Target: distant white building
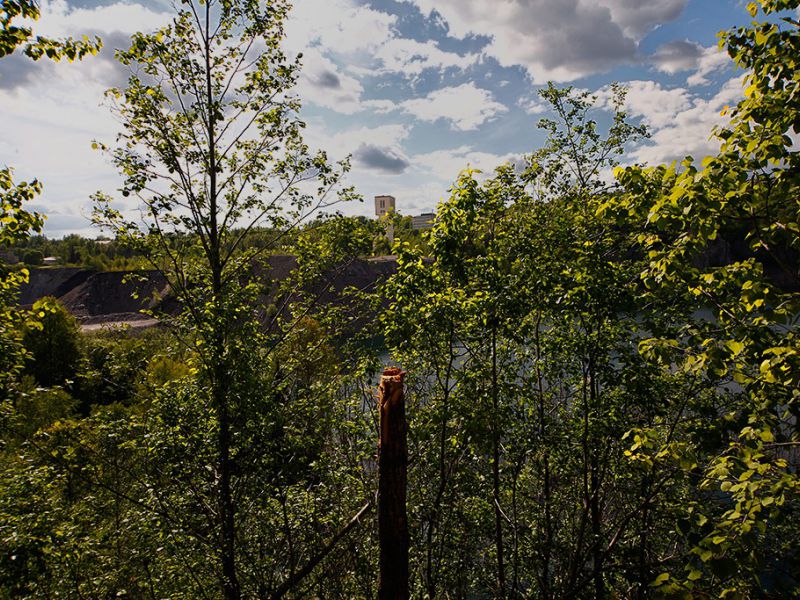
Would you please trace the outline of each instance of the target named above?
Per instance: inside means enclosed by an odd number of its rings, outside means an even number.
[[[374,197],[375,205],[375,214],[377,217],[381,217],[391,210],[395,212],[396,204],[396,199],[390,195],[378,195]]]
[[[42,264],[48,266],[56,265],[60,263],[60,258],[55,256],[49,256],[43,258]]]
[[[423,229],[428,229],[432,227],[435,219],[435,213],[431,212],[427,212],[416,216],[412,216],[412,229],[418,230]]]

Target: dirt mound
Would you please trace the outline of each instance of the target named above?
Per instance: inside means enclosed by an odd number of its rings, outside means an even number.
[[[329,268],[307,280],[303,287],[304,292],[316,297],[320,304],[341,303],[349,304],[345,291],[354,290],[363,292],[372,291],[381,282],[397,271],[396,257],[384,257],[380,260],[370,259],[352,259]],[[268,268],[261,270],[256,268],[255,275],[272,281],[268,295],[262,299],[266,304],[287,296],[294,297],[300,290],[293,287],[289,279],[297,266],[297,260],[291,256],[273,256],[268,258]]]
[[[82,284],[90,277],[96,273],[91,270],[83,269],[79,267],[59,267],[55,268],[48,268],[30,269],[29,282],[20,288],[19,303],[24,306],[30,306],[37,300],[46,296],[52,296],[59,298]]]
[[[122,321],[134,321],[145,317],[137,317],[141,310],[158,308],[173,315],[180,310],[177,300],[170,295],[166,279],[157,271],[117,272],[99,272],[77,268],[62,267],[31,270],[30,282],[20,290],[20,305],[30,305],[43,296],[54,296],[74,315],[87,324],[95,324]],[[344,302],[342,291],[351,288],[368,291],[397,270],[395,256],[368,260],[356,259],[340,265],[330,270],[314,286],[321,303]],[[286,280],[298,265],[294,256],[276,255],[267,258],[266,268],[255,268],[255,274],[277,282]],[[280,294],[278,285],[271,287],[271,293],[264,300],[266,305],[275,300],[274,294]]]
[[[167,294],[168,288],[165,278],[156,271],[141,271],[132,273],[120,272],[99,272],[94,274],[59,298],[59,299],[72,314],[79,317],[85,317],[118,313],[136,313],[141,310],[155,308]]]

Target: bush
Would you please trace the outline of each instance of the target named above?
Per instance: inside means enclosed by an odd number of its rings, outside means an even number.
[[[35,387],[34,382],[27,376],[23,382],[21,392],[16,404],[16,414],[15,433],[23,439],[29,438],[37,432],[47,428],[56,422],[70,417],[74,415],[77,404],[76,400],[68,393],[61,388],[48,389]]]
[[[28,250],[23,254],[22,261],[26,264],[32,266],[39,266],[43,264],[44,257],[42,252],[38,250]]]
[[[137,396],[150,397],[153,390],[165,382],[185,376],[188,368],[182,362],[182,353],[170,345],[170,341],[162,331],[154,330],[133,333],[124,329],[114,329],[85,336],[83,341],[85,359],[77,381],[75,394],[81,403],[81,410],[88,412],[93,407],[115,403],[128,404],[135,402]]]
[[[81,358],[79,329],[76,321],[54,297],[45,297],[36,302],[33,307],[34,321],[26,327],[23,343],[30,355],[27,362],[26,371],[35,378],[38,384],[44,387],[50,387],[64,384],[75,377]]]

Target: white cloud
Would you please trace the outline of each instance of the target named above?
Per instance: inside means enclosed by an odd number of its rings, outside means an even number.
[[[96,31],[107,32],[120,31],[130,33],[138,31],[152,31],[166,24],[169,18],[168,14],[152,10],[140,4],[123,2],[89,8],[80,8],[68,5],[65,0],[44,0],[41,4],[41,18],[35,25],[35,34],[52,37],[74,36]]]
[[[380,74],[399,74],[412,78],[427,69],[465,69],[480,58],[477,54],[462,55],[441,50],[434,41],[421,41],[400,37],[394,28],[397,17],[348,0],[305,0],[294,5],[286,26],[287,36],[285,46],[292,52],[303,52],[304,69],[298,90],[305,101],[345,114],[352,114],[369,109],[380,114],[396,109],[394,103],[387,100],[363,100],[362,78]]]
[[[362,143],[355,151],[353,155],[355,162],[366,169],[370,169],[384,173],[388,175],[399,175],[405,172],[410,167],[410,163],[408,159],[402,151],[395,148],[378,146],[373,144]]]
[[[332,132],[320,120],[311,120],[307,126],[306,140],[311,146],[324,149],[335,159],[341,159],[348,155],[352,155],[355,166],[388,174],[397,174],[403,172],[409,166],[410,162],[403,148],[403,143],[410,135],[410,127],[402,124],[388,124],[375,127],[360,127]]]
[[[414,4],[426,15],[436,12],[446,21],[451,35],[462,38],[471,35],[486,35],[492,39],[484,51],[504,66],[522,65],[537,84],[549,80],[570,81],[589,74],[604,71],[616,65],[637,60],[638,43],[643,35],[658,25],[676,18],[686,5],[687,0],[493,0],[405,0]]]
[[[363,87],[360,81],[341,71],[337,64],[324,55],[316,48],[310,48],[303,55],[303,67],[298,85],[294,91],[299,94],[303,101],[327,108],[345,114],[351,114],[363,110],[361,99]]]
[[[453,128],[463,131],[472,130],[507,110],[503,104],[496,102],[489,91],[477,87],[471,82],[454,87],[441,88],[432,92],[425,97],[404,101],[401,105],[405,111],[424,121],[434,122],[440,119],[450,120]]]
[[[498,155],[477,150],[470,146],[465,145],[459,147],[439,150],[414,155],[409,158],[411,166],[403,177],[394,179],[387,187],[385,178],[371,182],[367,181],[363,189],[374,190],[378,193],[390,193],[396,197],[398,210],[401,214],[415,214],[434,210],[438,203],[448,198],[449,190],[461,171],[469,167],[483,172],[476,176],[481,181],[491,176],[496,167],[507,162],[518,160],[519,156],[514,154]]]
[[[365,6],[361,6],[350,0],[303,0],[295,2],[286,25],[286,44],[289,49],[296,52],[304,52],[311,46],[319,46],[344,54],[373,50],[394,36],[393,27],[396,20],[395,16]]]
[[[403,124],[392,124],[375,127],[362,127],[334,132],[329,131],[321,120],[312,120],[309,124],[306,137],[310,145],[325,148],[333,158],[341,158],[349,153],[353,154],[353,168],[346,181],[354,185],[365,197],[366,203],[341,207],[346,214],[371,214],[369,201],[375,194],[391,194],[397,198],[399,213],[404,214],[415,214],[433,209],[439,201],[447,197],[449,188],[460,172],[467,167],[483,171],[482,179],[491,175],[496,166],[519,157],[513,154],[499,155],[480,151],[469,145],[415,154],[408,153],[404,146],[411,133],[411,127]]]
[[[447,198],[450,182],[426,179],[410,178],[406,175],[388,178],[382,174],[376,176],[356,174],[358,188],[364,196],[364,204],[350,204],[342,207],[344,214],[360,214],[373,215],[372,204],[372,198],[376,195],[388,194],[394,196],[397,202],[397,211],[403,215],[413,215],[433,211],[439,202]]]
[[[703,47],[698,43],[688,40],[675,40],[660,46],[650,58],[650,60],[658,70],[670,74],[674,74],[683,71],[696,69],[700,58],[703,52]]]
[[[613,21],[621,26],[626,34],[635,38],[639,38],[661,24],[676,19],[686,6],[687,0],[598,0],[597,3],[606,6],[611,12]]]
[[[644,80],[624,82],[628,90],[623,108],[631,115],[641,117],[651,129],[658,130],[673,123],[676,115],[689,108],[692,104],[689,92],[683,88],[666,89],[659,82]],[[597,93],[599,105],[610,108],[612,97],[610,88],[604,88]]]
[[[532,97],[523,97],[518,101],[518,105],[527,113],[531,115],[539,115],[548,112],[551,108],[549,104],[537,96]]]
[[[394,183],[387,189],[378,183],[373,188],[377,193],[387,193],[395,196],[397,203],[397,209],[400,214],[407,215],[413,215],[433,211],[439,203],[448,197],[448,185],[441,182],[421,181],[417,183],[406,183],[402,182]]]
[[[719,141],[711,137],[713,128],[726,122],[727,118],[721,114],[724,108],[735,104],[742,98],[742,77],[734,77],[726,82],[716,94],[707,99],[692,95],[682,87],[675,90],[653,90],[640,86],[640,95],[632,88],[633,93],[629,95],[626,107],[632,115],[641,117],[654,124],[651,139],[629,153],[628,157],[632,162],[658,164],[679,160],[688,155],[700,160],[706,155],[715,154],[719,148]],[[670,116],[663,106],[659,106],[656,99],[648,103],[648,98],[653,99],[658,98],[662,102],[672,102],[675,112]]]
[[[394,146],[407,139],[410,132],[410,127],[403,124],[388,124],[375,127],[360,127],[333,133],[323,133],[330,146],[344,150],[344,154],[351,153],[360,143],[368,143],[383,146]]]
[[[64,62],[57,66],[47,61],[34,62],[19,57],[16,67],[29,71],[38,71],[39,75],[45,75],[47,83],[57,85],[66,73],[77,73],[87,81],[107,87],[124,84],[129,72],[113,58],[116,49],[127,49],[130,44],[130,37],[133,33],[153,31],[168,24],[173,16],[169,13],[160,12],[139,4],[120,2],[88,8],[81,8],[70,5],[64,0],[44,0],[41,4],[41,18],[32,24],[35,35],[59,38],[65,37],[98,36],[102,38],[103,46],[98,56],[88,56],[81,62],[67,66]]]
[[[426,69],[433,68],[444,70],[450,68],[464,69],[475,63],[480,56],[476,54],[469,54],[462,56],[455,53],[442,51],[433,41],[421,42],[405,38],[395,38],[387,41],[376,51],[375,56],[382,64],[382,70],[389,72],[395,72],[407,75],[417,75]]]
[[[348,68],[357,78],[350,75],[318,47],[307,48],[303,55],[303,68],[297,90],[304,102],[327,108],[343,114],[352,114],[366,110],[371,110],[379,114],[384,114],[399,108],[393,101],[383,99],[363,100],[364,88],[359,78],[380,73],[398,73],[408,77],[418,75],[424,70],[433,68],[440,70],[451,68],[464,69],[477,60],[479,55],[472,54],[463,56],[442,51],[432,42],[423,42],[402,38],[391,38],[375,50],[374,58],[381,67],[371,69],[356,66]]]
[[[710,83],[707,76],[716,71],[732,66],[732,61],[726,52],[721,50],[715,45],[708,47],[704,47],[697,43],[689,40],[676,40],[663,45],[650,57],[650,61],[658,70],[670,74],[674,74],[685,71],[694,71],[687,79],[687,84],[691,86],[704,85]]]
[[[720,51],[716,45],[705,49],[702,55],[699,59],[695,73],[687,78],[687,84],[691,86],[700,85],[706,85],[711,82],[707,78],[708,75],[716,71],[732,67],[733,63],[726,51]]]
[[[511,153],[500,155],[479,151],[467,145],[459,147],[439,150],[431,152],[412,156],[413,163],[417,169],[428,172],[448,182],[454,181],[460,172],[468,168],[481,171],[484,177],[491,175],[495,168],[507,162],[519,159],[518,155]]]
[[[4,138],[6,142],[0,149],[0,163],[7,163],[15,168],[17,178],[21,180],[37,177],[43,182],[44,190],[37,203],[47,205],[48,212],[79,216],[82,212],[88,214],[87,206],[90,195],[101,188],[111,191],[118,186],[116,172],[90,145],[93,138],[110,138],[116,129],[116,124],[108,112],[98,107],[105,86],[89,83],[73,69],[56,69],[57,75],[48,83],[41,83],[10,93],[0,92],[0,109],[4,117]],[[45,226],[49,234],[62,234],[55,220]],[[88,219],[83,221],[84,229],[89,227]]]
[[[385,114],[397,109],[398,107],[395,102],[385,99],[375,99],[371,100],[364,100],[361,105],[371,110],[378,114]]]
[[[0,164],[12,165],[19,181],[36,177],[43,181],[44,192],[35,202],[54,217],[44,226],[48,235],[60,235],[77,230],[91,235],[89,196],[100,188],[110,192],[120,184],[115,170],[100,153],[91,149],[92,139],[112,140],[119,126],[108,110],[102,106],[105,89],[124,80],[126,72],[112,59],[114,47],[127,47],[129,37],[132,32],[153,30],[167,23],[170,16],[135,4],[118,3],[92,8],[71,8],[62,0],[41,3],[42,17],[35,25],[36,35],[57,37],[99,34],[105,40],[101,56],[87,57],[83,62],[52,64],[20,60],[16,66],[20,69],[32,69],[32,74],[21,87],[0,85],[0,112],[3,116],[4,139],[0,147]]]
[[[306,137],[310,145],[328,150],[333,159],[353,154],[353,169],[347,179],[366,196],[387,192],[396,196],[402,213],[411,214],[434,208],[460,171],[468,166],[490,173],[498,165],[516,156],[481,152],[474,135],[460,134],[470,144],[448,149],[451,139],[431,140],[424,124],[444,119],[455,131],[470,132],[509,110],[494,96],[500,72],[487,84],[466,83],[431,91],[426,96],[403,101],[391,95],[383,99],[364,99],[372,75],[405,76],[412,80],[426,71],[466,70],[489,55],[504,65],[521,65],[534,80],[570,80],[624,63],[643,65],[638,43],[647,32],[680,13],[688,0],[486,0],[408,0],[449,27],[452,36],[486,35],[491,40],[481,52],[462,55],[444,50],[435,42],[401,38],[395,16],[358,3],[364,0],[298,0],[287,25],[289,53],[303,51],[305,58],[298,92],[304,101],[358,118],[310,121]],[[120,2],[93,8],[70,8],[64,0],[44,0],[36,33],[53,36],[99,33],[107,45],[102,55],[76,64],[3,60],[0,64],[0,104],[5,134],[0,141],[0,162],[16,166],[18,178],[42,177],[46,191],[38,203],[54,217],[47,234],[60,234],[82,228],[90,194],[98,189],[112,190],[119,185],[116,171],[89,145],[93,138],[111,142],[118,125],[101,105],[103,89],[120,81],[125,72],[110,59],[114,47],[125,47],[132,31],[157,29],[171,16],[135,3]],[[686,40],[684,49],[666,45],[648,59],[661,72],[688,74],[687,86],[671,89],[646,81],[632,81],[627,110],[650,123],[654,138],[631,151],[631,160],[657,162],[715,151],[716,142],[708,142],[711,127],[723,119],[718,115],[724,104],[733,104],[740,93],[738,80],[731,80],[717,95],[700,96],[688,87],[707,83],[708,76],[730,64],[725,55]],[[549,107],[532,94],[518,102],[529,114],[542,114]],[[416,155],[410,151],[419,142],[434,150]],[[370,212],[367,205],[346,209],[361,214]],[[343,122],[359,121],[353,129],[341,129]]]

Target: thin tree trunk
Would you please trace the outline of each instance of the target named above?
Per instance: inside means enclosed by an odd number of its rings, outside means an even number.
[[[221,314],[223,302],[221,252],[221,243],[218,225],[218,207],[216,137],[216,112],[211,70],[212,66],[211,50],[212,38],[210,2],[205,2],[204,58],[205,62],[205,86],[208,141],[208,178],[209,220],[209,263],[212,279],[212,303],[215,314],[214,335],[213,394],[218,420],[219,499],[221,534],[221,547],[220,552],[223,594],[226,600],[240,600],[241,592],[236,571],[235,507],[232,496],[231,422],[229,402],[228,374],[225,353],[225,322]]]
[[[352,517],[348,523],[333,536],[329,542],[302,567],[298,570],[294,571],[289,578],[285,581],[273,592],[267,597],[271,600],[279,600],[306,578],[338,544],[341,540],[361,523],[361,519],[372,509],[374,501],[370,500],[362,506],[360,510]],[[259,597],[266,598],[266,594],[263,594]]]
[[[647,499],[648,491],[651,484],[649,476],[644,479],[641,488],[641,496],[645,501],[642,509],[641,524],[638,553],[638,582],[636,596],[637,600],[643,600],[648,597],[649,584],[652,580],[648,558],[649,542],[650,514],[650,503]]]
[[[226,600],[238,600],[241,596],[236,570],[235,557],[235,509],[232,498],[231,485],[232,465],[230,443],[230,419],[227,403],[227,393],[223,393],[218,405],[219,425],[218,444],[219,448],[220,492],[220,502],[222,533],[221,559],[222,563],[223,589]]]
[[[591,516],[594,574],[595,599],[599,600],[605,597],[605,590],[603,568],[603,549],[601,545],[602,527],[601,501],[600,494],[598,449],[594,443],[590,453]],[[590,398],[589,411],[597,411],[597,382],[593,358],[589,356],[589,390]]]
[[[592,527],[593,488],[592,479],[592,460],[590,446],[590,399],[589,384],[590,372],[588,361],[584,360],[582,364],[582,383],[581,387],[582,409],[581,451],[582,469],[582,491],[583,495],[581,521],[578,538],[578,542],[575,546],[575,551],[569,584],[567,588],[571,590],[575,588],[580,577],[579,572],[584,567],[583,546],[584,531],[588,521]],[[593,550],[598,540],[590,539],[588,552]],[[592,565],[593,573],[597,572],[597,563]]]
[[[547,600],[551,599],[550,570],[551,558],[553,543],[553,533],[551,509],[551,483],[549,455],[549,442],[547,438],[545,400],[544,393],[544,381],[541,369],[541,343],[540,336],[541,312],[537,312],[535,331],[536,373],[539,400],[538,404],[539,434],[539,442],[542,448],[543,490],[545,539],[544,546],[541,550],[542,558],[542,570],[540,578],[542,599]]]
[[[409,578],[408,554],[409,550],[409,538],[406,509],[407,461],[407,434],[405,418],[405,402],[403,392],[403,382],[404,372],[397,368],[386,368],[381,379],[379,391],[380,436],[378,448],[378,466],[379,472],[378,505],[379,567],[378,600],[407,600],[409,596],[408,582]]]
[[[439,434],[439,479],[437,492],[432,507],[426,536],[427,540],[426,557],[426,584],[428,596],[431,600],[436,597],[436,591],[438,575],[434,575],[433,560],[433,539],[435,530],[437,526],[442,503],[447,484],[446,451],[447,436],[448,408],[450,392],[450,379],[453,366],[453,327],[451,323],[448,345],[448,361],[443,388],[441,424]]]
[[[492,458],[493,498],[495,517],[495,540],[497,560],[497,598],[503,600],[506,596],[506,590],[503,543],[502,521],[503,517],[500,502],[500,435],[498,419],[499,401],[497,363],[497,349],[496,345],[497,335],[495,326],[492,330],[491,344],[492,362],[492,390],[491,388],[493,413],[492,426]]]

